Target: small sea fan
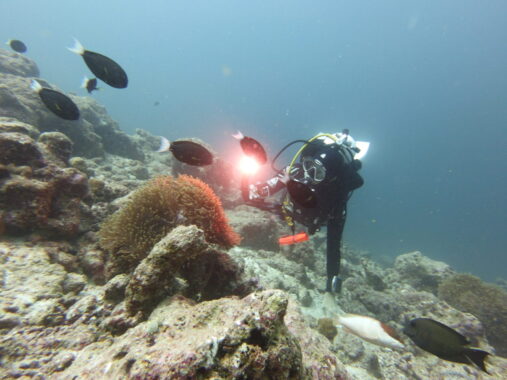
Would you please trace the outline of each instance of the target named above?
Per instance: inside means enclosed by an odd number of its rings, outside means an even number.
[[[99,232],[100,244],[108,253],[107,275],[110,279],[115,274],[131,272],[148,254],[155,244],[177,225],[195,225],[204,231],[206,240],[211,243],[227,248],[239,243],[240,238],[231,228],[228,223],[219,200],[210,187],[201,181],[186,175],[182,175],[176,179],[170,176],[163,176],[155,178],[133,193],[126,205],[103,223]]]

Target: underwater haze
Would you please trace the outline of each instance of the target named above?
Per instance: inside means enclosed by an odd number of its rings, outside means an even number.
[[[348,127],[354,139],[372,142],[361,172],[366,184],[352,195],[344,238],[347,244],[383,260],[417,249],[426,255],[449,263],[458,270],[471,272],[489,280],[507,276],[507,204],[505,196],[507,185],[507,1],[402,1],[274,0],[270,1],[210,0],[189,1],[65,0],[1,0],[0,5],[0,39],[21,39],[28,47],[27,56],[37,62],[43,78],[66,91],[86,95],[79,87],[83,75],[91,76],[80,58],[66,49],[76,37],[87,49],[105,54],[121,64],[129,76],[129,88],[120,91],[99,82],[103,90],[92,94],[128,134],[140,128],[171,139],[196,136],[212,144],[216,150],[233,160],[237,143],[230,136],[238,130],[261,141],[272,158],[282,146],[295,139],[308,139],[320,131],[336,132]]]

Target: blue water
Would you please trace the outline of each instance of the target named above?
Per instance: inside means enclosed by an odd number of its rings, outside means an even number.
[[[107,87],[94,95],[127,133],[140,128],[172,138],[195,136],[208,141],[228,157],[234,158],[230,134],[238,129],[264,142],[271,156],[288,141],[297,138],[308,138],[320,131],[338,131],[347,126],[355,138],[373,143],[362,170],[366,183],[351,199],[344,241],[358,249],[369,251],[373,257],[392,257],[411,250],[420,250],[426,255],[449,262],[457,270],[473,272],[489,280],[507,276],[507,203],[504,197],[507,183],[507,4],[504,0],[474,1],[391,1],[285,0],[281,1],[199,0],[190,1],[64,0],[1,0],[0,5],[0,39],[19,38],[29,46],[28,56],[37,61],[43,77],[66,91],[86,94],[79,87],[82,76],[89,73],[81,58],[66,50],[75,36],[88,49],[106,54],[120,63],[130,76],[129,89],[118,90]]]

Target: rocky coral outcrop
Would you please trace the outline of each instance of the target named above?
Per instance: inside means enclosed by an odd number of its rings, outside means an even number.
[[[124,299],[124,304],[119,307],[118,316],[124,311],[130,316],[135,316],[136,319],[145,319],[159,302],[165,298],[176,294],[180,294],[196,301],[208,300],[233,295],[244,296],[253,290],[255,284],[248,282],[242,275],[242,270],[227,254],[210,245],[205,241],[203,231],[193,225],[189,226],[179,226],[175,228],[156,244],[151,251],[137,266],[131,275],[118,275],[112,278],[105,286],[106,298],[117,304]]]
[[[106,376],[112,379],[130,379],[152,377],[163,379],[176,378],[259,378],[282,379],[314,379],[313,374],[319,374],[321,379],[348,379],[345,370],[329,351],[323,342],[309,330],[304,328],[304,323],[295,309],[287,308],[289,302],[286,294],[280,291],[266,291],[252,294],[242,299],[226,298],[194,305],[186,300],[176,297],[160,305],[151,315],[149,320],[137,326],[112,342],[104,342],[86,347],[67,369],[61,373],[62,379],[72,379],[75,375],[82,379],[92,379]],[[291,329],[304,335],[306,341],[300,342]],[[283,321],[289,319],[288,328]],[[304,350],[301,343],[306,343]]]
[[[227,214],[233,227],[242,237],[241,245],[247,247],[254,249],[260,249],[274,251],[279,251],[278,239],[281,235],[289,233],[288,231],[278,218],[269,212],[263,211],[250,206],[243,205],[237,207],[232,210],[229,210]]]
[[[41,232],[52,236],[74,237],[80,232],[81,218],[87,211],[87,206],[83,201],[88,194],[88,185],[86,176],[78,170],[66,167],[66,163],[72,149],[72,143],[66,136],[58,132],[44,133],[35,140],[34,128],[26,124],[3,119],[0,123],[0,218],[3,232],[9,234],[24,234],[32,232]]]
[[[22,54],[11,52],[5,49],[0,49],[0,73],[10,74],[23,77],[35,77],[39,76],[39,70],[35,62],[31,60]]]
[[[2,310],[2,320],[16,321],[15,325],[23,324],[28,325],[52,325],[55,317],[55,311],[61,309],[61,298],[65,292],[62,286],[67,274],[61,265],[51,263],[46,250],[42,247],[28,248],[19,245],[0,243],[1,282],[0,310]]]
[[[139,161],[143,161],[145,157],[144,153],[133,139],[120,129],[118,123],[111,118],[104,106],[100,105],[96,100],[90,97],[73,97],[73,99],[79,107],[82,119],[93,127],[93,132],[98,135],[105,152],[115,155]],[[89,155],[83,154],[84,155],[90,157]],[[75,152],[79,154],[82,152]]]
[[[305,314],[310,315],[317,319],[328,316],[332,313],[341,312],[340,307],[330,309],[324,299],[325,295],[323,291],[325,280],[324,274],[319,274],[309,269],[302,264],[293,261],[281,254],[273,251],[253,250],[242,247],[236,247],[228,251],[231,257],[241,265],[244,269],[245,275],[255,280],[261,288],[271,289],[272,288],[281,289],[287,291],[302,304]]]
[[[0,117],[0,133],[9,132],[14,132],[23,134],[28,136],[35,140],[39,137],[40,133],[38,129],[31,125],[26,123],[21,122],[13,118],[4,117]]]
[[[102,156],[107,152],[143,161],[144,155],[133,139],[120,130],[117,123],[107,114],[106,110],[91,97],[81,97],[74,94],[68,94],[80,110],[81,118],[76,121],[69,121],[59,118],[46,108],[37,94],[30,87],[32,78],[39,75],[37,67],[34,62],[22,55],[0,49],[0,117],[9,117],[36,127],[40,132],[62,132],[74,142],[74,154],[87,157],[97,157]],[[62,91],[39,77],[38,80],[42,86]]]
[[[175,281],[175,275],[186,262],[190,262],[197,259],[205,251],[206,245],[203,232],[194,226],[178,226],[156,244],[146,258],[141,261],[134,271],[126,288],[126,304],[128,311],[132,314],[139,312],[149,313],[159,300],[165,295],[175,293],[170,291],[171,283]]]
[[[45,132],[40,135],[38,139],[39,146],[41,147],[45,154],[47,160],[55,162],[59,166],[66,167],[71,156],[73,148],[73,144],[71,140],[64,134],[60,132]]]
[[[444,300],[454,307],[464,312],[470,313],[479,318],[485,327],[489,342],[496,348],[498,355],[507,356],[507,291],[495,285],[486,283],[477,277],[469,274],[456,274],[442,282],[438,289],[438,295]]]
[[[440,261],[433,260],[419,252],[415,251],[401,255],[396,258],[394,266],[395,274],[394,274],[399,282],[405,282],[410,284],[417,289],[430,291],[435,294],[437,293],[438,286],[441,282],[455,273],[448,264]]]

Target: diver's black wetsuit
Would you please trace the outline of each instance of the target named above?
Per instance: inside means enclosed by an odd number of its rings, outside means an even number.
[[[327,274],[326,291],[340,292],[341,282],[338,276],[340,271],[341,249],[341,244],[347,211],[347,202],[353,190],[363,185],[363,180],[357,172],[361,166],[359,161],[353,159],[355,151],[348,147],[340,146],[336,144],[328,145],[316,143],[306,147],[301,156],[301,163],[306,157],[316,158],[322,161],[325,168],[325,178],[317,183],[308,183],[305,178],[303,167],[300,163],[293,165],[290,174],[290,178],[303,182],[314,189],[318,202],[318,207],[310,209],[298,206],[297,202],[292,202],[289,212],[293,219],[307,227],[310,235],[314,233],[322,226],[327,224],[326,255],[326,266]],[[243,195],[248,204],[278,214],[283,217],[287,214],[287,209],[282,212],[282,205],[265,202],[264,199],[287,187],[283,180],[283,171],[275,177],[264,183],[253,185],[254,200],[251,196]]]

